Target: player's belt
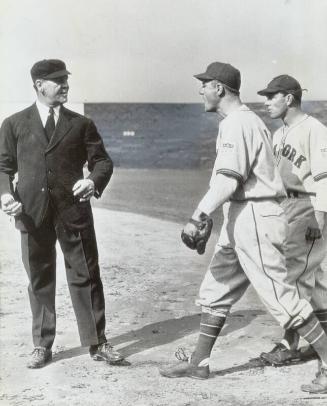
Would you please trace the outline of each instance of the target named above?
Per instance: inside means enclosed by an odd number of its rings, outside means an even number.
[[[312,196],[316,196],[316,194],[314,193],[305,193],[297,191],[291,190],[287,190],[287,196],[290,198],[303,198]]]

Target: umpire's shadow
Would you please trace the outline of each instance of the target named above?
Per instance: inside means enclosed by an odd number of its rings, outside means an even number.
[[[183,317],[171,319],[149,324],[141,328],[109,339],[110,343],[115,346],[120,345],[119,351],[126,357],[143,351],[152,348],[172,342],[181,338],[199,331],[200,314],[195,314]],[[246,326],[259,315],[266,314],[261,310],[242,310],[230,314],[220,335],[225,336],[232,332],[243,328]],[[54,356],[53,362],[78,356],[88,353],[88,348],[82,347],[78,347],[67,350],[61,351]],[[126,346],[122,345],[127,342]]]

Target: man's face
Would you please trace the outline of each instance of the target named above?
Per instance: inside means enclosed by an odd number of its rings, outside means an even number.
[[[47,79],[38,80],[34,83],[43,100],[43,102],[49,106],[56,106],[63,103],[67,102],[69,86],[68,83],[68,76],[65,76],[57,78],[51,80]]]
[[[218,107],[220,99],[220,98],[218,94],[218,83],[215,79],[211,81],[203,81],[199,93],[203,98],[206,113],[207,112],[217,112]]]
[[[285,117],[287,110],[288,110],[287,95],[284,94],[280,92],[277,93],[266,95],[265,107],[266,105],[269,114],[271,118],[281,118]]]

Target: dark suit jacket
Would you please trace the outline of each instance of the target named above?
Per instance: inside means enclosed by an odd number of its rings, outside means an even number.
[[[92,120],[67,109],[62,106],[54,135],[48,144],[36,104],[5,119],[0,130],[0,194],[14,192],[15,198],[23,204],[23,214],[16,218],[16,227],[24,231],[28,231],[40,225],[45,214],[50,200],[52,205],[65,225],[72,229],[79,229],[84,228],[93,223],[90,202],[81,203],[73,195],[72,188],[76,181],[83,178],[83,167],[86,161],[90,172],[88,177],[94,181],[96,190],[96,197],[100,197],[109,181],[113,171],[113,163],[106,151],[101,138]],[[12,180],[16,172],[18,172],[18,184],[13,192]]]

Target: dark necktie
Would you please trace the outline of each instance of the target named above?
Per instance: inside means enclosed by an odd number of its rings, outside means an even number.
[[[45,126],[45,133],[48,141],[50,141],[55,129],[54,110],[52,107],[50,107],[48,117]]]

